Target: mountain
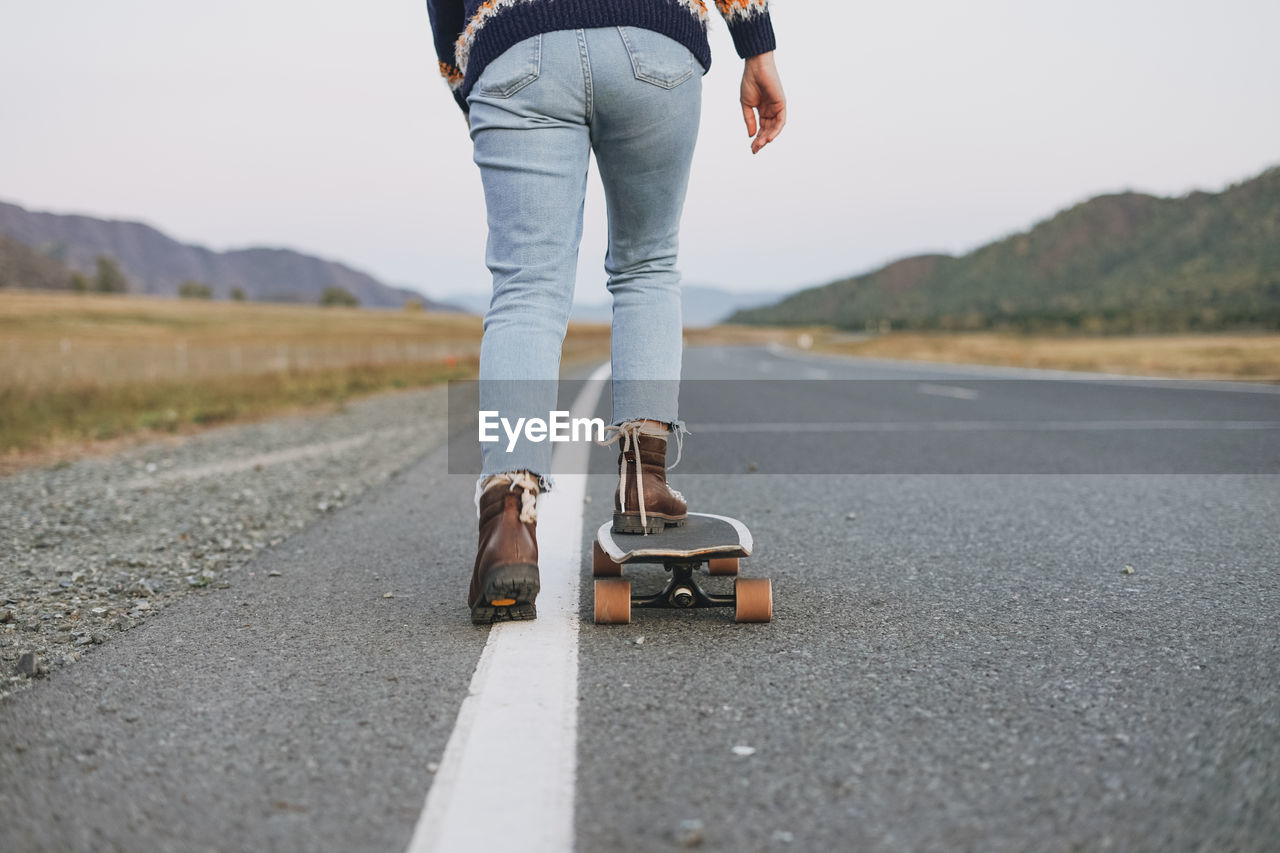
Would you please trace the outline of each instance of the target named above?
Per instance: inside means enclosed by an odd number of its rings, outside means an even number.
[[[723,322],[737,311],[767,304],[778,299],[782,294],[775,292],[759,292],[737,293],[720,288],[700,285],[687,285],[682,288],[682,298],[684,325],[692,327],[710,326]]]
[[[92,277],[98,255],[115,257],[130,282],[132,292],[175,297],[182,282],[192,280],[210,285],[215,299],[228,299],[233,288],[241,288],[248,300],[317,303],[326,287],[337,286],[349,291],[366,307],[402,307],[409,299],[418,299],[430,310],[457,310],[424,298],[415,291],[390,287],[351,267],[286,249],[258,248],[221,252],[182,243],[143,223],[29,211],[17,205],[0,202],[0,235],[36,251],[53,262]],[[21,286],[42,287],[38,278]]]
[[[1218,193],[1195,192],[1179,198],[1160,198],[1132,192],[1101,196],[1072,207],[1029,229],[961,256],[927,255],[902,259],[875,271],[799,292],[771,306],[736,312],[731,322],[774,325],[827,324],[849,329],[877,328],[887,321],[896,329],[944,329],[1073,330],[1111,332],[1246,329],[1280,329],[1280,166]]]
[[[458,306],[463,312],[482,316],[489,306],[490,297],[486,294],[459,291],[448,294],[444,297],[449,303]]]
[[[682,308],[684,325],[691,327],[708,326],[721,322],[731,314],[740,309],[753,307],[777,300],[782,294],[778,292],[735,293],[721,288],[699,285],[682,285]],[[607,299],[601,301],[575,304],[572,311],[572,319],[579,322],[610,323],[612,315],[611,301]],[[489,296],[470,293],[457,293],[449,296],[448,301],[472,313],[483,314],[489,303]]]

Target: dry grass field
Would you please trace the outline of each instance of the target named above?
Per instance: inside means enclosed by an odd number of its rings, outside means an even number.
[[[482,325],[477,316],[411,311],[369,310],[307,306],[0,290],[0,471],[116,447],[131,437],[184,432],[218,423],[264,417],[311,406],[338,404],[357,396],[388,390],[419,387],[475,375]],[[609,327],[597,324],[571,324],[562,359],[566,365],[608,358]],[[793,341],[794,333],[769,330],[720,328],[688,331],[689,344]]]
[[[433,361],[475,355],[480,327],[478,318],[436,314],[261,304],[226,303],[9,291],[0,296],[0,354],[6,368],[5,385],[43,388],[84,384],[115,384],[142,381],[195,380],[258,373],[331,368],[350,365]]]
[[[813,347],[820,351],[871,357],[954,363],[980,364],[1165,377],[1280,382],[1280,334],[1220,334],[1114,337],[1068,337],[1008,335],[991,333],[946,333],[932,334],[894,333],[869,338],[828,332],[813,334]]]
[[[179,432],[214,423],[261,417],[302,407],[338,403],[358,395],[474,376],[482,328],[478,317],[417,311],[380,311],[293,305],[180,301],[139,297],[0,291],[0,452],[9,467],[85,450],[85,443],[117,442],[120,437],[157,432]],[[575,325],[566,344],[566,361],[608,355],[608,327]]]

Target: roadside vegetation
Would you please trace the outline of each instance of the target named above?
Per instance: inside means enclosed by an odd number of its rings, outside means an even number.
[[[896,333],[868,336],[828,330],[814,334],[799,332],[794,339],[809,344],[816,351],[867,357],[1151,376],[1280,383],[1280,334],[1226,334],[1123,336],[1045,336],[990,333]]]
[[[181,300],[116,295],[8,290],[0,292],[0,469],[53,460],[136,437],[187,432],[215,424],[266,417],[305,407],[338,405],[364,395],[476,376],[481,330],[478,316],[426,312],[419,303],[401,311],[214,301],[195,296]],[[815,351],[888,358],[1168,376],[1280,382],[1280,334],[1242,334],[1123,337],[1059,337],[988,333],[898,333],[868,336],[821,327],[787,328],[721,326],[686,330],[686,346],[776,344]],[[565,346],[565,365],[608,358],[609,328],[598,324],[572,324]]]
[[[1194,193],[1178,198],[1158,198],[1131,192],[1098,197],[1058,213],[1027,231],[998,240],[960,257],[929,255],[901,259],[880,269],[793,294],[773,305],[737,312],[733,321],[761,325],[829,324],[849,331],[879,330],[887,326],[896,331],[1009,332],[1029,334],[1124,335],[1280,331],[1280,166],[1218,193]]]
[[[7,290],[0,293],[0,451],[10,468],[32,453],[47,458],[49,451],[136,435],[177,433],[217,423],[262,417],[308,406],[340,404],[355,397],[388,390],[420,387],[475,375],[481,330],[480,318],[466,315],[405,311],[210,301]],[[608,328],[601,326],[574,326],[566,343],[566,360],[608,356]]]

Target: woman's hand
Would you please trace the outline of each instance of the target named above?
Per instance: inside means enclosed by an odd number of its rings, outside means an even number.
[[[771,51],[746,59],[741,88],[741,102],[748,133],[752,139],[752,153],[756,154],[780,134],[786,122],[786,99],[774,59],[775,54]]]

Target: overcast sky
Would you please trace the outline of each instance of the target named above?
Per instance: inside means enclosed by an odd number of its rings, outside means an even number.
[[[961,252],[1030,225],[1070,203],[1126,188],[1168,195],[1223,187],[1280,162],[1280,4],[1270,0],[1076,0],[1070,4],[1001,0],[877,3],[852,0],[774,0],[779,62],[790,99],[792,121],[779,141],[753,159],[735,100],[741,65],[719,20],[711,33],[716,64],[705,81],[703,130],[681,237],[685,280],[744,290],[790,289],[861,271],[903,255],[925,251]],[[182,240],[221,249],[253,245],[285,246],[337,260],[433,295],[486,291],[483,202],[464,123],[435,70],[425,3],[336,0],[227,0],[201,4],[135,0],[5,3],[0,15],[0,198],[36,209],[143,220]],[[582,301],[603,300],[603,196],[592,186],[577,292]]]

